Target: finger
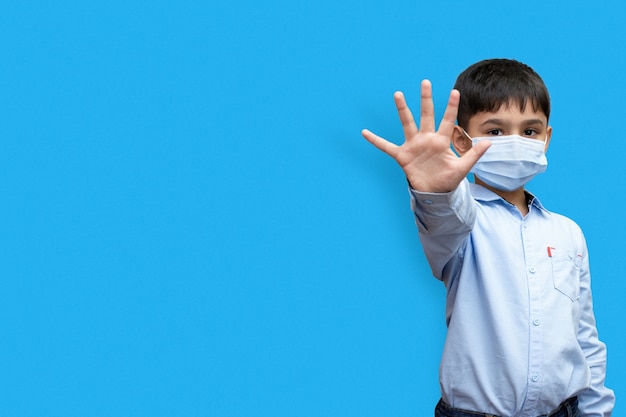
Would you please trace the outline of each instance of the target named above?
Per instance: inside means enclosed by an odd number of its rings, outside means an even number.
[[[475,143],[473,147],[465,153],[459,160],[462,168],[466,173],[469,172],[479,159],[481,158],[491,145],[491,143],[489,140],[486,140]]]
[[[459,90],[453,89],[450,93],[448,102],[441,124],[440,124],[438,132],[445,136],[451,137],[453,133],[454,128],[458,112],[458,108],[460,99],[460,95]]]
[[[421,103],[420,107],[421,111],[420,120],[420,130],[427,132],[435,132],[434,107],[432,92],[432,83],[428,80],[423,80],[421,84]]]
[[[397,91],[394,95],[394,99],[396,106],[400,119],[402,126],[405,138],[407,140],[417,134],[418,130],[412,114],[408,106],[404,97],[403,93]]]
[[[363,129],[361,133],[363,137],[373,145],[380,150],[393,157],[394,157],[396,149],[398,148],[398,146],[377,135],[366,129]]]

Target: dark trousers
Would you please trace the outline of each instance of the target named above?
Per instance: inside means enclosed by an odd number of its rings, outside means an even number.
[[[442,400],[440,400],[435,409],[435,417],[500,417],[495,415],[452,408]],[[540,417],[578,417],[578,401],[576,397],[572,397],[564,402],[554,411],[547,415],[537,416]]]

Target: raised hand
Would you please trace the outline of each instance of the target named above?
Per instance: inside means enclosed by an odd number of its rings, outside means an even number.
[[[366,129],[362,131],[363,137],[379,149],[394,158],[403,170],[412,188],[422,192],[432,192],[441,193],[453,191],[468,173],[476,162],[490,146],[490,142],[486,141],[479,142],[460,157],[455,154],[449,146],[454,134],[460,94],[456,89],[451,91],[446,109],[438,130],[435,130],[434,107],[432,96],[432,86],[429,80],[423,80],[421,86],[421,104],[420,127],[418,128],[401,92],[395,92],[394,98],[403,129],[405,141],[400,147],[392,143]]]

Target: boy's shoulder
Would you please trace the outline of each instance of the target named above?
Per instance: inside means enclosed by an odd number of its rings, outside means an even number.
[[[583,234],[582,228],[574,220],[567,216],[559,213],[550,211],[546,209],[542,205],[543,212],[547,214],[549,221],[564,229],[570,230],[571,232],[582,236]]]

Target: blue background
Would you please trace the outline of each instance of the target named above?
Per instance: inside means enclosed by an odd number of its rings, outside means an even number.
[[[624,179],[625,6],[621,0],[598,2],[406,1],[139,1],[42,2],[4,0],[0,14],[0,415],[18,416],[429,416],[438,398],[438,364],[445,333],[443,286],[430,275],[409,209],[405,180],[395,163],[359,136],[364,126],[400,143],[402,136],[391,94],[402,89],[417,111],[420,79],[432,79],[438,120],[457,74],[475,61],[495,57],[516,58],[536,68],[552,93],[554,134],[549,153],[550,169],[529,185],[547,207],[575,219],[585,229],[591,256],[595,309],[601,336],[609,348],[607,384],[619,395],[615,415],[621,415],[626,367],[622,301],[625,290],[622,241],[626,228],[621,208]]]

